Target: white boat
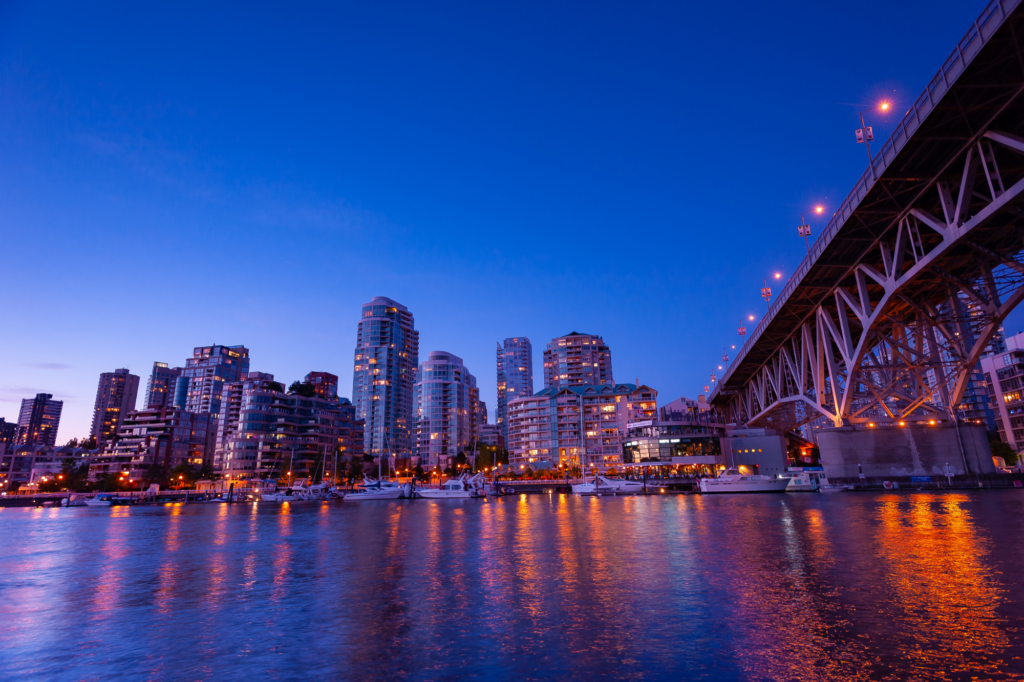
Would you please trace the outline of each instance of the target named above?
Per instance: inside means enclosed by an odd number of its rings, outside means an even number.
[[[727,469],[719,477],[701,479],[699,485],[700,493],[759,493],[784,492],[789,484],[790,478],[779,478],[761,475],[744,475],[737,469]]]
[[[462,499],[479,497],[480,493],[473,485],[459,477],[458,479],[451,479],[442,484],[439,488],[421,488],[416,490],[416,496],[425,499]]]
[[[85,506],[111,506],[113,499],[118,496],[115,494],[100,494],[85,501]]]
[[[61,501],[61,506],[66,507],[71,507],[88,506],[88,499],[82,495],[73,494],[67,498],[63,498]]]
[[[848,486],[838,486],[831,484],[823,471],[809,471],[791,470],[789,474],[789,484],[787,485],[786,492],[840,492],[848,489]]]
[[[820,486],[819,491],[823,493],[831,493],[844,492],[850,490],[851,486],[847,485],[835,484],[827,484]]]
[[[364,476],[364,486],[355,492],[347,494],[344,499],[356,501],[367,500],[392,499],[399,499],[411,493],[411,486],[407,484],[403,486],[397,483],[390,481],[374,480]]]
[[[264,502],[290,502],[303,501],[308,499],[305,495],[301,488],[293,488],[289,487],[275,490],[276,491],[263,491],[260,495],[260,500]]]

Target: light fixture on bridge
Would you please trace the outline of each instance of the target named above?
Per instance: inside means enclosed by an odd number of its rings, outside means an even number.
[[[746,327],[742,326],[741,325],[738,329],[738,333],[741,337],[746,335]]]
[[[872,127],[866,126],[864,119],[864,113],[876,110],[884,112],[888,111],[891,105],[888,101],[883,101],[865,112],[859,112],[862,128],[856,130],[855,132],[857,143],[864,143],[869,157],[869,165],[872,169],[872,175],[874,178],[874,172],[872,162],[872,156],[870,150],[870,141],[874,141],[873,131]]]
[[[761,290],[761,297],[765,299],[766,303],[770,306],[770,300],[772,295],[771,288],[766,284],[766,278],[763,279],[764,285]]]
[[[707,385],[705,385],[704,388],[704,392],[705,394],[709,393],[710,389],[711,388]]]
[[[728,363],[729,357],[726,349],[723,349],[722,362],[724,363]]]
[[[774,276],[777,280],[781,278],[781,273],[775,273]]]
[[[809,238],[811,234],[811,227],[806,222],[805,215],[812,211],[806,211],[800,213],[801,219],[801,223],[798,227],[798,235],[805,239],[805,246],[809,256]],[[823,205],[816,205],[812,210],[814,214],[822,214],[824,210]]]

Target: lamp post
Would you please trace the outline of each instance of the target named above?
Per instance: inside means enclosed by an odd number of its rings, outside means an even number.
[[[870,141],[874,141],[872,128],[865,125],[864,114],[876,110],[887,112],[891,105],[888,101],[883,101],[876,106],[859,113],[862,128],[855,131],[857,143],[865,143],[869,161],[869,166],[872,170],[872,176],[874,179],[874,171],[872,161],[872,156],[870,150]]]
[[[806,222],[804,216],[808,213],[812,213],[820,215],[824,210],[824,206],[818,205],[809,211],[801,212],[801,223],[798,227],[798,235],[804,238],[808,255],[810,255],[809,248],[809,237],[811,233],[810,226]]]

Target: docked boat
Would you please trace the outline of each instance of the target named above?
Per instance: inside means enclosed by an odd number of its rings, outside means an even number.
[[[439,488],[420,488],[415,491],[416,497],[427,499],[458,499],[473,498],[481,496],[481,494],[474,485],[459,477],[458,479],[451,479],[442,484]]]
[[[117,498],[117,494],[100,494],[85,500],[85,506],[111,506]]]
[[[821,469],[810,471],[796,469],[789,472],[789,483],[786,488],[786,492],[840,492],[848,489],[848,486],[838,485],[831,484],[827,477]]]
[[[61,500],[61,507],[73,507],[88,506],[88,498],[82,495],[77,494],[73,494],[68,497]]]
[[[701,479],[699,485],[700,493],[761,493],[784,492],[789,484],[790,478],[780,478],[762,475],[744,475],[737,469],[727,469],[719,477]]]
[[[294,488],[288,487],[270,491],[263,491],[260,495],[260,500],[264,502],[290,502],[303,501],[308,499],[301,488]]]
[[[403,486],[391,481],[374,480],[364,476],[364,486],[355,492],[346,495],[345,500],[359,501],[364,500],[397,499],[411,495],[411,486],[407,484]]]
[[[833,484],[829,483],[820,486],[819,491],[822,493],[831,493],[844,492],[850,490],[851,486],[847,485],[837,484]]]

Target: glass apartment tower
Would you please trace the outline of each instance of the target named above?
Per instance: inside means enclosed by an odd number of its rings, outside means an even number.
[[[181,375],[183,370],[179,367],[172,368],[163,362],[154,362],[153,368],[147,384],[145,409],[158,409],[164,407],[169,407],[173,406],[176,382]]]
[[[352,401],[356,409],[356,418],[364,420],[364,451],[370,455],[391,454],[404,457],[411,455],[414,447],[413,430],[413,395],[418,363],[419,338],[414,326],[414,315],[404,306],[386,297],[374,297],[371,302],[363,305],[361,317],[357,330],[357,343],[354,356]]]
[[[532,359],[532,345],[528,337],[513,337],[505,339],[503,343],[497,344],[497,406],[496,423],[504,439],[508,442],[508,403],[516,398],[532,396],[534,389]]]
[[[115,440],[124,417],[131,411],[135,410],[140,378],[130,373],[128,369],[118,369],[113,372],[101,373],[96,396],[91,431],[91,435],[95,437],[98,443]]]
[[[419,366],[414,392],[416,451],[421,466],[446,468],[453,464],[454,458],[461,452],[468,452],[478,436],[483,409],[479,401],[479,394],[475,378],[464,365],[462,359],[448,352],[437,351],[429,353],[427,360]]]
[[[175,407],[194,413],[208,413],[216,415],[220,413],[222,389],[226,383],[235,382],[246,376],[249,371],[250,362],[248,349],[241,345],[228,347],[219,345],[194,348],[193,357],[186,360],[186,365],[177,381],[175,403]]]
[[[568,335],[556,338],[547,344],[544,354],[544,372],[545,388],[564,388],[576,386],[614,386],[610,349],[600,336],[572,332]]]
[[[51,394],[39,393],[34,398],[22,400],[18,423],[18,435],[17,440],[19,445],[32,445],[55,446],[57,433],[63,405],[63,401],[53,400]]]

